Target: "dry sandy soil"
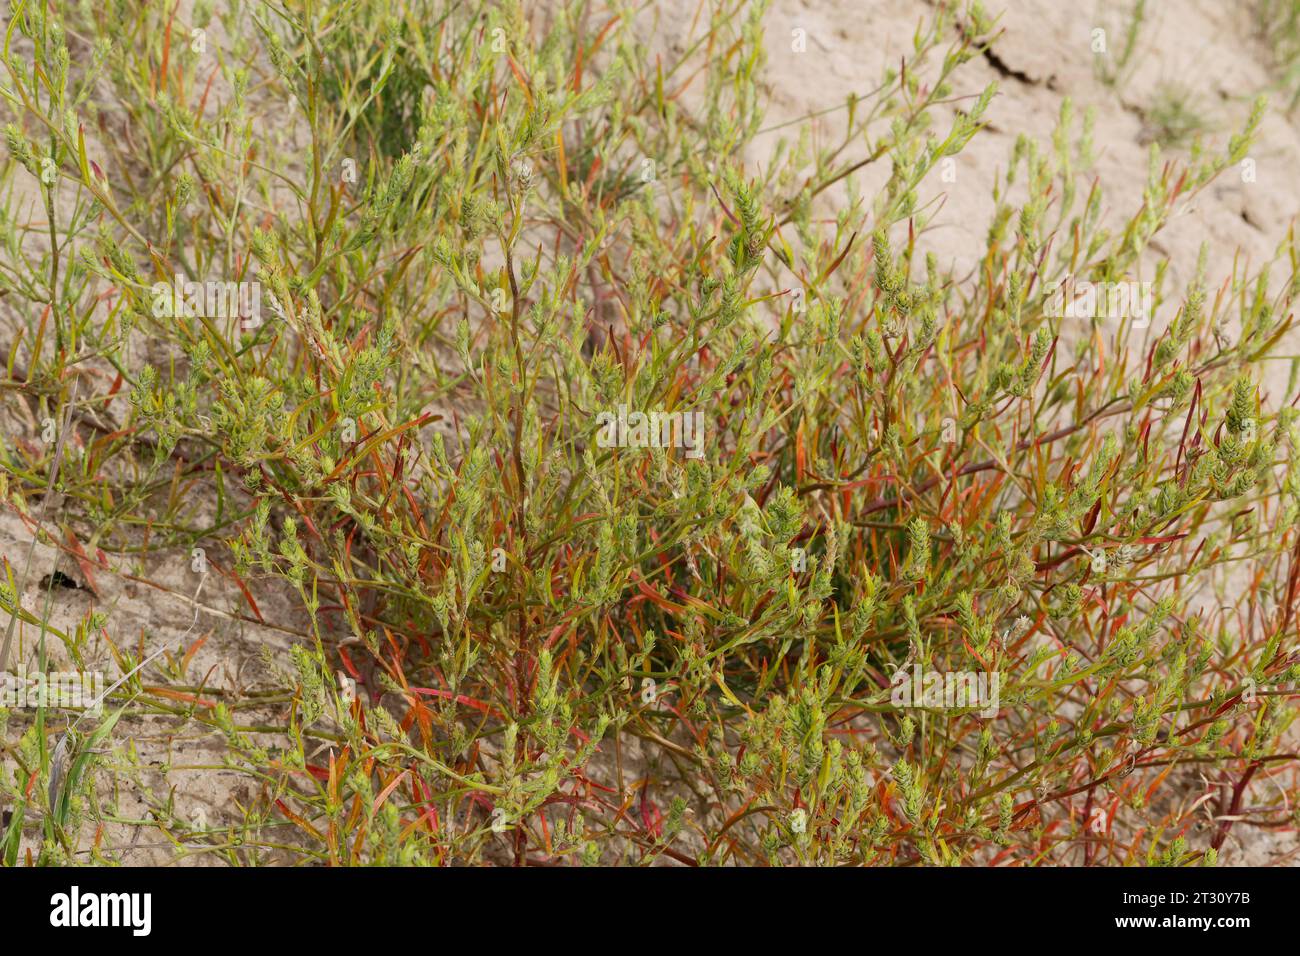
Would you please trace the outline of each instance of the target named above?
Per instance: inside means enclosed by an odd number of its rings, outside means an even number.
[[[993,206],[991,187],[1021,132],[1043,140],[1055,124],[1063,97],[1096,109],[1095,144],[1109,210],[1125,213],[1139,206],[1146,179],[1152,108],[1169,90],[1183,91],[1208,119],[1208,135],[1220,144],[1243,123],[1254,97],[1276,81],[1248,5],[1207,0],[1165,0],[1152,4],[1131,75],[1116,88],[1099,81],[1092,30],[1106,27],[1111,50],[1119,46],[1128,4],[1017,0],[1003,7],[987,3],[1006,29],[989,54],[964,66],[956,92],[970,95],[996,80],[1000,90],[988,113],[989,127],[958,157],[955,182],[938,185],[944,201],[924,242],[963,275],[979,254]],[[138,564],[114,561],[95,575],[97,590],[55,590],[53,623],[72,628],[92,605],[110,615],[108,628],[118,645],[134,644],[146,654],[207,638],[189,666],[189,678],[238,697],[266,677],[265,649],[287,669],[287,649],[302,635],[292,596],[259,589],[255,597],[266,625],[255,621],[242,594],[217,574],[209,574],[198,603],[197,625],[186,637],[197,608],[191,597],[199,579],[185,553]],[[842,132],[843,111],[835,111],[851,92],[865,93],[877,86],[883,68],[910,51],[912,31],[932,10],[919,0],[775,0],[766,18],[768,57],[763,83],[770,100],[766,128],[745,160],[757,169],[794,127],[782,125],[821,112],[813,128],[829,142]],[[1173,288],[1185,283],[1202,242],[1209,242],[1211,284],[1226,280],[1239,253],[1258,266],[1272,257],[1300,205],[1300,119],[1270,111],[1253,152],[1256,180],[1246,183],[1230,169],[1158,236],[1155,251],[1171,255]],[[216,824],[234,800],[247,799],[235,772],[185,770],[185,766],[221,762],[221,740],[194,734],[177,736],[173,720],[161,715],[124,721],[125,739],[153,766],[151,784],[174,787],[183,814],[202,810]],[[637,25],[650,55],[683,50],[697,9],[694,0],[671,0],[645,9]],[[1300,857],[1296,834],[1276,835],[1235,827],[1223,854],[1225,864],[1295,863]],[[123,856],[128,863],[165,862],[174,851],[148,828],[123,827],[106,835],[105,846],[130,847]],[[31,540],[30,523],[9,511],[0,513],[0,553],[21,571]],[[77,564],[38,545],[23,599],[28,608],[40,608],[39,578],[56,567],[82,581]],[[860,192],[869,196],[886,178],[884,167],[859,172]],[[107,646],[99,637],[90,639],[92,658],[115,674]],[[1286,381],[1286,364],[1280,362],[1264,400],[1275,402]],[[21,653],[29,661],[34,653],[34,630],[20,627]],[[120,811],[126,818],[139,809],[135,794],[122,791]],[[791,50],[792,30],[807,30],[807,52]],[[1160,314],[1150,332],[1162,330],[1170,315]]]

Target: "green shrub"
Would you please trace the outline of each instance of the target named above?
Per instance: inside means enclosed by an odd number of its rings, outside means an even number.
[[[1293,112],[1300,99],[1300,3],[1295,0],[1259,0],[1253,9],[1259,34],[1271,54],[1272,63],[1285,96],[1284,105],[1289,112]]]
[[[1256,382],[1291,321],[1298,251],[1289,235],[1271,269],[1173,287],[1150,242],[1180,204],[1245,158],[1262,106],[1217,157],[1197,150],[1186,167],[1152,152],[1144,203],[1126,219],[1108,220],[1092,164],[1091,121],[1066,105],[1048,142],[1022,138],[993,187],[996,209],[973,275],[953,275],[926,247],[935,183],[980,128],[996,89],[967,90],[960,69],[994,34],[983,10],[943,7],[874,94],[844,104],[848,132],[839,147],[815,147],[804,125],[761,167],[741,161],[762,126],[763,5],[714,0],[676,61],[646,55],[631,9],[578,1],[529,17],[521,4],[369,1],[197,4],[190,22],[149,3],[13,4],[4,58],[9,152],[2,284],[14,331],[3,398],[76,430],[76,442],[6,442],[0,481],[14,510],[41,515],[48,481],[65,496],[43,538],[142,576],[201,549],[249,601],[290,589],[301,609],[301,638],[254,695],[206,693],[168,653],[114,691],[104,721],[153,713],[222,745],[252,794],[207,828],[189,824],[164,788],[146,799],[181,857],[206,848],[228,862],[447,863],[544,861],[714,864],[1213,863],[1235,814],[1250,779],[1274,781],[1250,797],[1271,821],[1293,812],[1285,682],[1294,680],[1295,393],[1262,395]],[[109,779],[139,774],[128,752],[78,775],[70,812],[54,815],[46,802],[65,718],[8,714],[6,795],[43,820],[43,834],[12,824],[5,846],[64,861],[112,814],[99,796]],[[176,275],[193,282],[253,283],[238,316],[223,284],[176,310]],[[76,650],[79,639],[23,610],[24,626]],[[863,196],[854,175],[868,164],[889,169],[883,189]],[[24,569],[17,561],[4,599],[12,614]],[[1184,798],[1204,775],[1219,803]],[[956,94],[968,94],[949,129],[940,117]],[[119,659],[123,675],[146,659],[142,649]]]

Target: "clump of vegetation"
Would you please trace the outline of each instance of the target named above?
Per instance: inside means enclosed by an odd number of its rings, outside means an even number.
[[[1094,65],[1097,78],[1106,85],[1116,89],[1122,88],[1131,76],[1137,64],[1135,59],[1144,25],[1147,19],[1146,0],[1133,0],[1132,7],[1121,12],[1113,34],[1107,26],[1094,27],[1092,33],[1092,50],[1095,56]],[[1103,14],[1110,12],[1099,6],[1097,19],[1099,23],[1105,23],[1109,19]],[[1109,37],[1116,35],[1117,43],[1112,49]]]
[[[1254,7],[1258,31],[1271,53],[1274,66],[1278,73],[1278,80],[1286,95],[1285,108],[1292,113],[1300,100],[1300,3],[1295,0],[1260,0]]]
[[[1195,104],[1193,96],[1189,90],[1176,84],[1165,84],[1157,89],[1151,106],[1146,112],[1147,128],[1144,135],[1146,141],[1155,142],[1166,148],[1177,148],[1189,146],[1208,129],[1209,124]]]
[[[763,3],[712,0],[675,59],[647,56],[630,7],[576,0],[530,15],[523,4],[368,0],[196,5],[191,23],[157,4],[27,2],[11,3],[2,94],[9,110],[0,280],[7,319],[6,421],[31,423],[0,450],[0,494],[81,575],[150,577],[179,566],[185,595],[207,577],[238,587],[248,619],[275,593],[293,594],[301,619],[268,621],[295,635],[290,655],[269,653],[257,686],[221,687],[190,668],[199,635],[119,633],[107,605],[66,633],[30,602],[23,561],[5,561],[15,657],[111,646],[117,671],[101,717],[57,707],[2,711],[6,864],[120,860],[105,826],[161,831],[179,857],[210,853],[228,862],[730,864],[1213,863],[1235,828],[1295,826],[1295,760],[1279,742],[1294,714],[1297,554],[1296,367],[1284,396],[1260,389],[1261,370],[1292,323],[1299,251],[1289,235],[1271,266],[1174,288],[1151,242],[1178,205],[1245,158],[1262,106],[1218,154],[1167,163],[1153,146],[1144,204],[1125,219],[1103,222],[1103,191],[1092,170],[1091,118],[1065,105],[1048,141],[1021,138],[992,189],[997,205],[973,276],[953,276],[925,246],[943,169],[978,133],[997,89],[965,89],[962,69],[996,30],[981,8],[943,5],[871,97],[846,103],[844,142],[819,148],[802,128],[759,169],[740,159],[762,126]],[[146,772],[124,729],[144,714],[225,751],[215,769],[242,775],[244,796],[197,824],[164,786],[140,789],[148,812],[123,814],[116,795]],[[1148,285],[1150,311],[1056,308],[1065,281],[1095,291]],[[865,196],[853,174],[871,163],[890,169],[883,189]],[[678,441],[672,424],[699,420],[699,441]],[[934,675],[975,675],[955,696]]]

